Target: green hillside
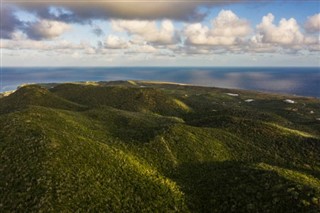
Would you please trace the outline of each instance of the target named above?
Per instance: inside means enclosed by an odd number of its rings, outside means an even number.
[[[30,85],[22,87],[9,96],[0,98],[0,141],[1,161],[0,189],[1,193],[0,212],[320,212],[320,99],[260,93],[250,91],[221,89],[155,82],[131,81],[118,81],[116,82],[94,82]]]

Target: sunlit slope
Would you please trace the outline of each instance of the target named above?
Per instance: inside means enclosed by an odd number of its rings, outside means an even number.
[[[30,86],[25,86],[19,89],[15,92],[9,96],[2,98],[0,103],[0,112],[3,113],[9,112],[11,111],[24,109],[31,105],[43,106],[53,108],[58,108],[72,110],[82,110],[86,108],[85,106],[75,103],[71,102],[56,95],[50,92],[46,89],[37,85],[28,85]]]
[[[93,84],[60,84],[48,89],[35,85],[22,87],[10,96],[0,99],[1,191],[1,211],[28,211],[61,212],[88,211],[125,212],[320,212],[320,123],[319,118],[320,101],[312,98],[292,97],[251,92],[160,83],[132,81],[120,82],[101,82]],[[284,101],[288,99],[294,101],[293,105]]]

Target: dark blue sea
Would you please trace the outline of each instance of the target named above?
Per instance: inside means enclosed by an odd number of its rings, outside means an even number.
[[[234,88],[279,93],[316,97],[320,98],[320,67],[308,68],[303,67],[297,68],[285,68],[238,67],[105,67],[80,67],[73,67],[45,68],[44,67],[24,68],[2,67],[1,72],[2,84],[0,90],[2,91],[14,90],[18,85],[26,83],[72,82],[73,81],[102,81],[125,80],[144,80],[165,81],[192,84],[196,85],[229,88]]]

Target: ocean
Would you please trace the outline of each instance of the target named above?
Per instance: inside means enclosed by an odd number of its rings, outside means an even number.
[[[86,81],[103,81],[126,80],[142,80],[165,81],[192,84],[194,85],[242,89],[276,93],[315,97],[320,98],[320,67],[307,68],[305,67],[296,67],[292,68],[274,67],[270,68],[262,67],[80,67],[56,67],[52,68],[44,67],[30,67],[26,68],[16,67],[1,67],[1,76],[2,82],[0,90],[2,92],[16,89],[17,86],[27,83],[40,83],[63,82]]]

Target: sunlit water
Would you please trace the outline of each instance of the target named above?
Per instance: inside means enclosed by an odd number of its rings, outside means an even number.
[[[320,97],[320,67],[310,68],[260,68],[212,67],[207,68],[173,67],[139,67],[89,68],[67,67],[59,68],[2,68],[2,86],[1,91],[14,90],[18,85],[26,83],[39,83],[60,82],[83,81],[101,81],[124,80],[143,80],[166,81],[192,84],[196,85],[209,86],[228,88],[234,88],[272,92],[277,93],[282,93],[306,96]]]

